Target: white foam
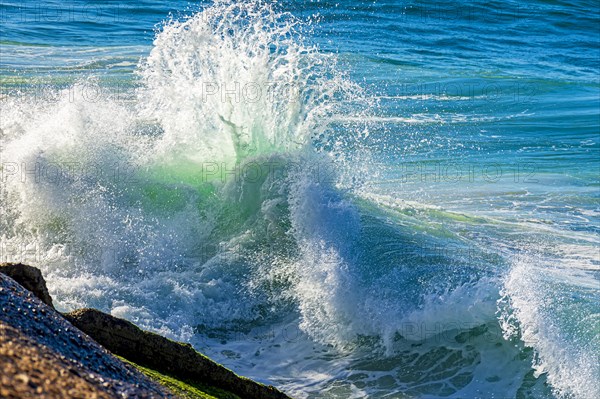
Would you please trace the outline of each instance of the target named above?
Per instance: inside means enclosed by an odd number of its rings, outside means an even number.
[[[526,345],[535,349],[536,353],[533,366],[538,375],[546,373],[548,381],[552,386],[559,397],[594,398],[600,396],[600,384],[597,377],[600,373],[600,366],[597,361],[599,354],[597,343],[599,338],[597,329],[599,317],[598,308],[594,309],[593,302],[597,300],[599,291],[597,286],[593,287],[586,283],[582,286],[577,281],[589,282],[595,278],[584,272],[571,270],[534,254],[530,254],[517,259],[504,284],[504,301],[510,306],[504,308],[502,315],[503,328],[508,336],[518,336]],[[583,289],[587,292],[588,298],[581,297],[574,301],[572,296]]]

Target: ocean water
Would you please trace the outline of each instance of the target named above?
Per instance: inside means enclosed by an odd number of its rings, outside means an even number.
[[[208,1],[196,2],[38,1],[0,2],[0,261],[22,261],[42,268],[59,310],[95,307],[185,342],[241,374],[275,385],[299,398],[600,398],[600,13],[598,1],[338,1]]]

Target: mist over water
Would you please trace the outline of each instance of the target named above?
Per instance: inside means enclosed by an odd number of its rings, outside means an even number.
[[[352,3],[232,1],[223,0],[199,5],[175,4],[172,10],[150,0],[134,6],[108,5],[89,10],[77,3],[62,5],[49,2],[43,12],[28,2],[21,6],[3,3],[0,151],[1,162],[0,219],[1,261],[20,261],[41,267],[59,310],[93,306],[146,328],[186,342],[241,374],[276,385],[298,398],[498,397],[539,398],[593,398],[600,395],[600,332],[598,233],[598,67],[591,60],[600,48],[588,34],[599,18],[594,6],[536,4],[530,7],[472,2],[461,6],[398,2]],[[582,48],[551,50],[559,33]],[[61,32],[73,33],[70,39],[56,39]]]

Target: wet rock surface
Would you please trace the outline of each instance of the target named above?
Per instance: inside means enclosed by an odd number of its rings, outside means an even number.
[[[18,263],[17,264],[11,263],[0,263],[0,273],[7,275],[36,296],[44,303],[49,306],[53,307],[52,299],[48,291],[45,280],[40,270],[34,267]]]
[[[173,341],[159,335],[142,330],[130,322],[117,318],[94,309],[81,309],[64,315],[72,324],[92,337],[102,345],[114,353],[134,362],[172,376],[182,379],[197,380],[226,390],[244,398],[277,399],[289,399],[289,397],[271,386],[266,386],[245,378],[238,376],[230,370],[216,363],[194,350],[191,345]]]
[[[12,279],[0,272],[0,397],[7,398],[167,398],[174,397],[160,386],[119,360],[85,334],[73,326],[51,307]],[[24,268],[26,274],[31,272]]]

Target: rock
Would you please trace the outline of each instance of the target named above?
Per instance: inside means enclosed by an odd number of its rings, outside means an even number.
[[[55,311],[43,277],[39,269],[22,264],[0,263],[0,270],[0,332],[0,397],[12,398],[55,397],[107,398],[120,397],[153,398],[174,397],[171,393],[110,354],[106,349],[131,361],[179,379],[196,381],[228,391],[242,398],[285,399],[289,397],[271,386],[266,386],[240,376],[195,351],[191,345],[180,343],[140,329],[132,323],[92,309],[83,309],[64,315]]]
[[[7,275],[25,288],[30,291],[44,303],[50,307],[54,308],[51,296],[49,294],[44,277],[42,275],[40,270],[34,267],[18,263],[0,263],[0,273]]]
[[[191,345],[173,341],[156,334],[144,331],[128,321],[114,317],[94,309],[81,309],[64,315],[72,324],[89,335],[110,351],[131,361],[141,365],[182,380],[194,380],[226,390],[243,398],[278,399],[289,399],[289,397],[271,386],[266,386],[245,378],[238,376],[230,370],[216,363],[194,350]]]
[[[100,399],[123,398],[175,398],[172,394],[131,367],[125,364],[111,354],[86,335],[71,325],[58,313],[12,279],[0,272],[0,356],[0,397],[13,399],[54,398],[96,398]],[[17,269],[27,270],[21,274],[28,277],[41,275],[31,273],[31,269],[18,265]]]

